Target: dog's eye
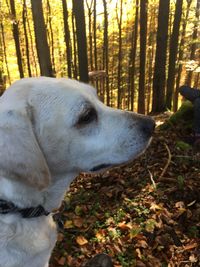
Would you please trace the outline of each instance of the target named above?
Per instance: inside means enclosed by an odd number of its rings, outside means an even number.
[[[83,126],[92,122],[97,119],[97,114],[95,109],[93,108],[91,108],[87,110],[84,112],[85,113],[81,115],[77,123],[77,124],[81,126],[83,125]]]

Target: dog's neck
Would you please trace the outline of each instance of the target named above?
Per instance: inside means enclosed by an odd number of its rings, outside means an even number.
[[[53,176],[52,179],[54,182],[47,189],[43,191],[39,191],[34,188],[10,179],[4,177],[0,177],[0,185],[1,183],[0,192],[0,199],[4,199],[13,203],[20,208],[36,207],[39,205],[43,206],[46,211],[51,212],[54,210],[59,208],[64,197],[66,190],[69,188],[70,184],[77,175],[71,173],[64,176]]]

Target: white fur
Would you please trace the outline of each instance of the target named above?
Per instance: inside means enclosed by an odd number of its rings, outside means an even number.
[[[50,212],[59,207],[66,191],[73,179],[81,172],[89,172],[95,167],[103,164],[118,165],[133,159],[145,149],[149,142],[150,136],[145,136],[142,125],[150,120],[133,113],[112,109],[102,104],[98,99],[95,91],[91,86],[71,80],[40,77],[23,79],[13,84],[3,95],[0,99],[0,199],[11,201],[21,208],[26,208],[41,205]],[[56,227],[51,215],[28,219],[21,218],[19,214],[0,215],[0,267],[47,267],[51,252],[56,242]],[[91,108],[95,110],[98,116],[88,123],[80,123],[80,117]]]

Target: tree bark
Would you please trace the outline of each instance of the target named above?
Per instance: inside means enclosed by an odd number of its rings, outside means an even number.
[[[6,68],[8,79],[9,84],[11,84],[11,80],[9,68],[7,57],[7,51],[5,37],[4,28],[3,23],[0,23],[0,27],[2,40],[2,45],[4,58],[5,62]]]
[[[140,3],[140,66],[139,85],[138,105],[138,112],[144,114],[145,114],[145,81],[146,75],[145,76],[146,57],[146,48],[147,28],[147,10],[148,0],[141,0]]]
[[[64,23],[64,28],[65,36],[64,36],[66,48],[67,62],[68,77],[71,78],[72,76],[72,68],[71,63],[72,59],[71,52],[71,42],[69,26],[68,21],[68,11],[67,4],[66,0],[62,0],[63,15]]]
[[[92,9],[93,1],[94,0],[90,1],[90,6],[89,4],[87,0],[86,0],[86,4],[88,9],[88,18],[89,22],[88,20],[89,34],[89,59],[90,65],[90,69],[92,72],[94,68],[93,65],[93,42],[92,27]]]
[[[178,60],[179,61],[178,72],[176,80],[176,85],[173,100],[173,111],[176,112],[178,108],[178,99],[180,83],[182,71],[182,65],[181,61],[183,60],[184,52],[185,38],[186,30],[189,14],[190,8],[192,1],[193,0],[188,0],[187,2],[186,13],[182,26],[181,39],[179,47],[179,51]]]
[[[97,24],[96,19],[97,15],[96,8],[97,2],[98,1],[94,0],[94,4],[93,17],[93,38],[94,54],[94,65],[95,71],[98,71],[98,65],[97,52],[98,54],[97,49],[97,38],[96,34],[97,28]],[[100,89],[98,88],[99,86],[98,80],[96,80],[96,85],[97,91]]]
[[[74,0],[73,1],[73,10],[75,18],[76,26],[77,43],[78,47],[78,54],[79,68],[79,72],[80,80],[83,82],[87,83],[89,82],[88,69],[87,47],[86,33],[85,24],[84,5],[84,4],[83,0],[78,0],[80,1]]]
[[[137,47],[138,33],[138,18],[139,4],[139,0],[136,0],[135,6],[136,11],[135,12],[135,19],[132,33],[131,44],[131,48],[129,62],[129,67],[128,86],[128,90],[130,98],[130,104],[131,102],[130,108],[133,112],[134,108],[135,89],[135,76],[136,58]]]
[[[20,78],[23,78],[24,76],[23,66],[22,61],[22,57],[20,48],[19,31],[18,26],[18,22],[16,18],[16,15],[15,4],[14,0],[10,0],[11,16],[12,14],[13,20],[13,25],[12,23],[13,29],[13,35],[15,43],[16,52],[17,58],[18,67],[20,76]]]
[[[4,60],[3,53],[3,45],[2,38],[0,38],[0,96],[2,95],[5,89],[4,81],[3,76],[4,71],[3,64]]]
[[[175,11],[173,27],[172,34],[170,40],[170,49],[169,56],[168,75],[167,85],[166,102],[166,107],[171,110],[172,104],[172,95],[173,97],[175,79],[176,69],[175,71],[177,57],[178,45],[179,34],[180,24],[181,19],[182,11],[183,0],[177,0],[176,3],[176,7]]]
[[[168,32],[169,12],[170,0],[160,0],[159,4],[158,25],[156,44],[156,50],[155,63],[153,81],[153,95],[152,112],[161,112],[165,110],[165,94],[166,72],[166,68],[167,48]]]
[[[31,67],[30,59],[29,48],[29,43],[27,29],[26,23],[27,19],[27,11],[26,0],[23,0],[23,9],[22,14],[23,26],[24,30],[25,44],[26,58],[27,62],[28,74],[30,78],[32,76]]]
[[[51,6],[49,0],[47,0],[47,23],[49,26],[49,35],[50,51],[50,57],[52,60],[52,70],[55,75],[56,70],[55,69],[55,65],[54,48],[54,36],[53,32],[52,21]]]
[[[194,27],[192,37],[192,42],[191,49],[190,60],[195,60],[195,53],[197,48],[197,44],[196,40],[198,39],[198,29],[199,23],[200,7],[200,0],[197,0],[196,11],[196,18],[194,23]],[[185,82],[186,85],[191,86],[193,71],[188,71]]]
[[[103,0],[104,10],[104,35],[103,52],[104,50],[103,57],[104,66],[106,73],[106,100],[108,107],[110,104],[110,99],[109,82],[109,68],[108,51],[108,18],[107,5],[106,0]]]
[[[78,79],[78,73],[77,58],[77,40],[75,30],[75,20],[73,12],[72,14],[72,30],[73,36],[72,34],[73,38],[73,60],[74,64],[72,65],[73,73],[73,77],[76,79]]]
[[[118,18],[118,14],[117,13],[118,30],[119,30],[118,39],[119,44],[118,49],[118,108],[121,108],[122,104],[122,96],[121,79],[121,73],[122,49],[122,24],[123,8],[123,0],[120,0],[120,13]]]
[[[43,0],[31,0],[32,10],[33,19],[34,23],[35,35],[36,41],[36,45],[39,62],[41,75],[44,76],[54,77],[53,73],[51,60],[50,55],[50,51],[47,39],[47,34],[46,29],[43,12],[42,1]]]

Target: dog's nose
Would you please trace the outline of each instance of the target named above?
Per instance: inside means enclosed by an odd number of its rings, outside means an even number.
[[[155,122],[152,118],[148,116],[145,116],[139,119],[141,120],[137,121],[139,122],[139,126],[143,133],[144,134],[148,137],[149,137],[153,134],[155,127]]]

